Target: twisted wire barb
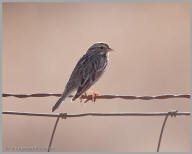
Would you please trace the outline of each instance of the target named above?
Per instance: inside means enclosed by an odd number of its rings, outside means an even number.
[[[161,141],[164,129],[169,115],[172,117],[174,117],[172,116],[176,117],[178,110],[174,110],[176,111],[171,111],[166,114],[168,115],[166,115],[164,120],[162,126],[159,139],[157,148],[157,152],[159,152]]]
[[[178,98],[188,98],[192,97],[188,94],[179,94],[175,95],[171,94],[163,94],[165,95],[151,96],[134,96],[118,95],[102,95],[96,96],[96,99],[112,99],[116,98],[127,99],[137,99],[144,100],[161,99]],[[46,93],[42,93],[26,94],[15,94],[3,93],[2,96],[5,97],[9,97],[11,96],[19,98],[37,97],[47,97],[52,96],[59,97],[62,95],[60,94]],[[92,100],[92,96],[90,95],[86,95],[88,96],[82,96],[83,99]],[[68,96],[71,97],[73,97],[73,95]]]

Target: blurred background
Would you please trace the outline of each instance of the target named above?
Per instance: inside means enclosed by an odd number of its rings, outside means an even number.
[[[122,2],[117,3],[113,2],[69,3],[3,3],[3,52],[2,56],[3,92],[6,93],[23,94],[34,93],[62,93],[72,71],[78,60],[94,42],[103,42],[108,43],[110,47],[114,49],[114,52],[110,54],[110,59],[107,70],[100,80],[90,89],[100,94],[111,94],[145,96],[149,96],[167,94],[190,94],[190,8],[189,3],[134,3]],[[159,136],[164,117],[85,117],[60,120],[55,135],[52,146],[52,151],[77,152],[152,152],[156,151]],[[85,104],[71,103],[71,98],[67,98],[55,113],[64,112],[71,114],[94,112],[102,113],[121,112],[165,112],[176,109],[180,111],[190,111],[190,100],[181,98],[160,100],[124,100],[120,99],[106,100],[98,100],[94,105],[91,101]],[[8,152],[7,147],[14,146],[26,146],[47,147],[49,142],[56,118],[22,116],[12,115],[3,115],[3,150]],[[190,116],[179,116],[175,118],[168,118],[165,130],[163,136],[160,151],[165,152],[190,152]],[[51,113],[51,109],[59,97],[27,98],[23,99],[11,97],[3,98],[3,111],[10,111],[44,113]]]

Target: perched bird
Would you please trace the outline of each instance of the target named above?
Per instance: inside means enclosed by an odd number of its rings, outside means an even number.
[[[92,45],[78,62],[75,67],[66,85],[63,93],[61,97],[52,108],[52,112],[54,112],[65,99],[67,97],[73,92],[76,91],[76,93],[72,99],[72,101],[80,97],[97,81],[101,76],[104,72],[108,63],[108,53],[113,50],[106,44],[104,43],[96,43]],[[92,93],[92,97],[95,97],[95,93],[93,91]]]

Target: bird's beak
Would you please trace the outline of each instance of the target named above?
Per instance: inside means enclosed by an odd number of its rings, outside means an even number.
[[[112,52],[114,50],[110,48],[109,49],[108,47],[107,52]]]

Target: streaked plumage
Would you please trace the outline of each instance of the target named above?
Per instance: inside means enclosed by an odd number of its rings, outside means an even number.
[[[63,93],[61,97],[53,107],[52,110],[52,112],[56,110],[62,102],[67,97],[74,91],[76,91],[76,93],[74,97],[72,99],[73,101],[79,97],[91,87],[101,76],[105,70],[108,63],[108,52],[112,50],[107,44],[103,43],[96,43],[90,47],[87,51],[85,55],[79,60],[74,69],[66,85]]]

